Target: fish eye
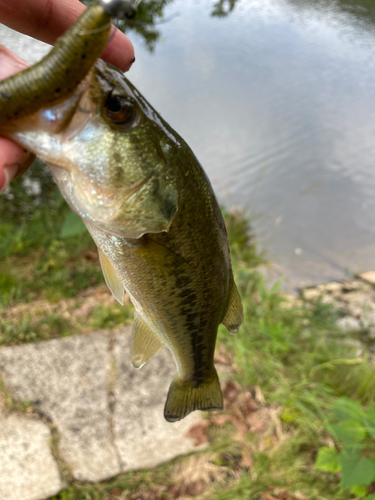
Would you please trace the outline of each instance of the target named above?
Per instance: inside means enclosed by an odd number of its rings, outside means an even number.
[[[105,102],[104,107],[105,113],[108,119],[113,123],[121,125],[131,125],[136,117],[136,111],[134,101],[131,97],[113,95],[110,93],[107,98]]]

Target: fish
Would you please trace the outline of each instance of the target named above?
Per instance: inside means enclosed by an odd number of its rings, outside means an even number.
[[[139,369],[165,345],[171,351],[176,364],[176,372],[169,389],[164,409],[164,417],[169,422],[179,421],[194,410],[217,410],[223,408],[223,399],[214,362],[214,354],[218,327],[222,323],[232,335],[237,332],[243,320],[242,302],[234,280],[225,224],[211,184],[199,162],[186,142],[171,128],[120,70],[99,59],[108,37],[110,12],[105,8],[114,5],[108,0],[89,8],[43,60],[30,68],[0,83],[0,133],[10,138],[46,162],[62,194],[73,211],[80,216],[97,246],[105,281],[116,299],[123,304],[126,291],[135,308],[130,351],[131,364]],[[88,61],[83,72],[80,62]],[[98,43],[98,31],[102,38]]]

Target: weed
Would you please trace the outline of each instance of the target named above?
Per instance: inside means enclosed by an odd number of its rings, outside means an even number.
[[[339,398],[334,401],[330,412],[327,417],[327,428],[337,446],[324,446],[319,449],[315,465],[316,469],[334,473],[342,472],[340,485],[341,491],[347,490],[361,498],[371,499],[373,495],[369,495],[368,486],[375,481],[375,405],[372,405],[366,409],[357,401],[346,398]]]

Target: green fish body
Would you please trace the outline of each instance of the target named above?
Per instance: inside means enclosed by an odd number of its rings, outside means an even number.
[[[178,421],[195,409],[208,410],[222,408],[222,394],[213,361],[218,327],[222,322],[232,334],[237,331],[243,319],[242,304],[234,282],[225,225],[211,185],[199,163],[186,143],[158,114],[119,70],[99,60],[85,78],[68,95],[24,116],[11,116],[0,127],[0,131],[47,162],[63,195],[71,207],[83,220],[97,245],[105,280],[121,304],[126,290],[135,307],[131,347],[132,365],[140,369],[164,344],[169,348],[176,362],[177,372],[169,390],[164,413],[167,421]]]

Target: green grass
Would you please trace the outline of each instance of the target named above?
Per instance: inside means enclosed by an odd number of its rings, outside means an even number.
[[[119,327],[131,323],[133,318],[133,308],[131,304],[123,306],[111,299],[108,304],[98,304],[89,308],[88,314],[81,313],[86,302],[82,299],[68,302],[62,301],[52,305],[52,312],[48,312],[47,303],[38,302],[34,308],[32,304],[24,310],[15,315],[11,313],[8,319],[5,315],[0,323],[0,347],[18,345],[25,343],[38,342],[55,338],[62,338],[74,334],[86,333],[98,329]],[[65,313],[58,313],[58,309],[68,309]]]
[[[11,183],[6,193],[0,196],[0,305],[6,307],[43,298],[52,301],[57,301],[64,297],[74,297],[81,290],[104,283],[100,268],[94,243],[87,231],[65,238],[61,237],[63,227],[70,210],[58,191],[48,170],[38,160],[23,176]]]
[[[26,255],[17,252],[0,259],[0,304],[6,307],[43,298],[52,301],[57,301],[64,297],[74,298],[78,292],[92,286],[96,286],[104,283],[97,256],[95,247],[87,233],[77,244],[77,238],[72,237],[65,240],[57,239],[47,242],[45,246]]]

